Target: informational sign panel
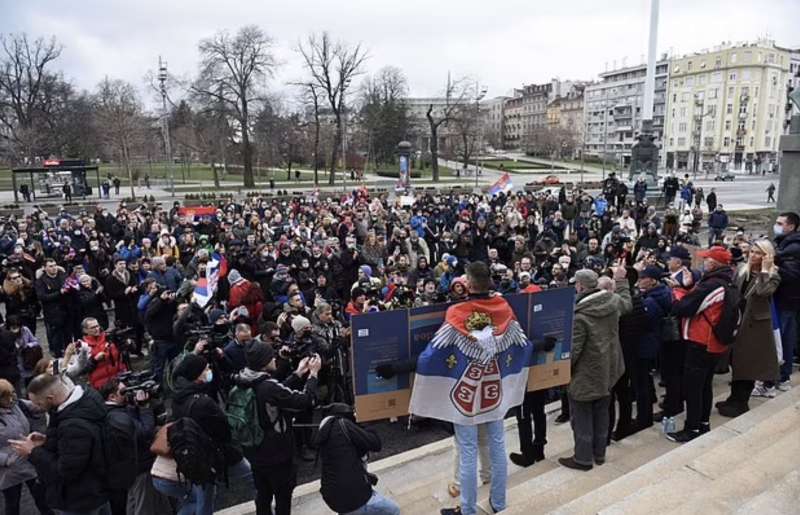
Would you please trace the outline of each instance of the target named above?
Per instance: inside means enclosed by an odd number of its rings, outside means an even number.
[[[352,365],[356,413],[360,422],[398,417],[407,415],[414,375],[400,374],[390,379],[384,379],[377,374],[376,367],[383,364],[406,365],[415,361],[444,321],[444,317],[449,303],[432,306],[363,314],[352,317]],[[570,287],[533,294],[517,294],[505,296],[520,324],[532,342],[542,342],[545,336],[554,336],[557,341],[554,351],[533,353],[529,371],[528,390],[536,390],[568,384],[570,376],[570,355],[575,291]]]

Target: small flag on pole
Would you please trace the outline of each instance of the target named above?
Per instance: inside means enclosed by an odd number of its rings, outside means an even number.
[[[502,192],[507,192],[514,188],[513,187],[509,173],[505,172],[502,177],[489,188],[489,195],[496,195]]]
[[[210,302],[217,290],[219,279],[226,276],[228,267],[226,258],[218,253],[214,252],[211,256],[206,268],[206,276],[198,279],[195,288],[193,296],[193,300],[199,307],[203,308]]]

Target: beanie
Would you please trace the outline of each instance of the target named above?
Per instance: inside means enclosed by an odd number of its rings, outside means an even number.
[[[301,315],[293,317],[291,324],[292,328],[295,333],[299,333],[304,329],[311,326],[309,319]]]
[[[234,285],[242,280],[242,278],[240,274],[237,269],[233,269],[229,271],[227,278],[230,285]]]
[[[190,381],[195,381],[203,372],[207,366],[207,361],[204,357],[191,353],[184,356],[175,369],[173,375],[175,378],[182,377]]]
[[[260,371],[273,360],[275,353],[271,345],[268,344],[259,340],[253,340],[245,349],[245,360],[248,368],[254,371]]]

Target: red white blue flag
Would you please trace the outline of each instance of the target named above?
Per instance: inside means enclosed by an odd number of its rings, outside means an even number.
[[[225,256],[215,252],[211,256],[210,260],[207,264],[205,277],[201,277],[197,281],[193,295],[193,300],[199,307],[203,308],[210,302],[217,290],[219,279],[227,275],[228,265]]]
[[[410,412],[415,415],[443,420],[462,425],[474,425],[503,419],[508,410],[522,403],[526,389],[533,347],[508,304],[500,295],[488,298],[471,300],[451,306],[446,312],[445,321],[419,357],[411,397]]]
[[[513,189],[513,184],[510,177],[509,173],[505,172],[502,177],[490,187],[488,191],[490,195],[496,195],[502,192],[507,192]]]

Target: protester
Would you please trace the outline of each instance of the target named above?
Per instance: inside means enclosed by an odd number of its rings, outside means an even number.
[[[613,277],[616,283],[615,294],[598,288],[598,275],[590,270],[579,270],[574,277],[577,292],[571,356],[571,377],[568,389],[570,405],[570,418],[575,440],[574,456],[559,459],[560,465],[579,470],[590,470],[594,464],[604,464],[609,423],[609,403],[612,388],[625,369],[618,334],[619,317],[631,309],[630,287],[626,278],[625,266],[616,266],[613,270]]]
[[[756,381],[769,382],[773,383],[779,378],[778,359],[773,324],[772,296],[779,286],[781,278],[774,263],[775,251],[770,241],[765,239],[754,242],[751,248],[748,261],[739,267],[734,280],[744,302],[741,325],[734,344],[731,349],[731,366],[732,370],[731,393],[727,399],[716,404],[720,414],[727,417],[739,416],[749,410],[749,399]]]
[[[682,336],[686,343],[686,351],[684,369],[684,390],[687,414],[684,430],[666,434],[667,438],[678,443],[688,442],[710,430],[709,420],[713,396],[713,376],[718,359],[727,350],[715,332],[715,327],[720,323],[725,302],[739,302],[734,299],[725,299],[732,289],[726,290],[726,286],[731,286],[733,272],[731,268],[732,256],[728,250],[718,245],[697,254],[703,258],[704,273],[699,282],[673,304],[672,314],[683,318],[682,325]]]

